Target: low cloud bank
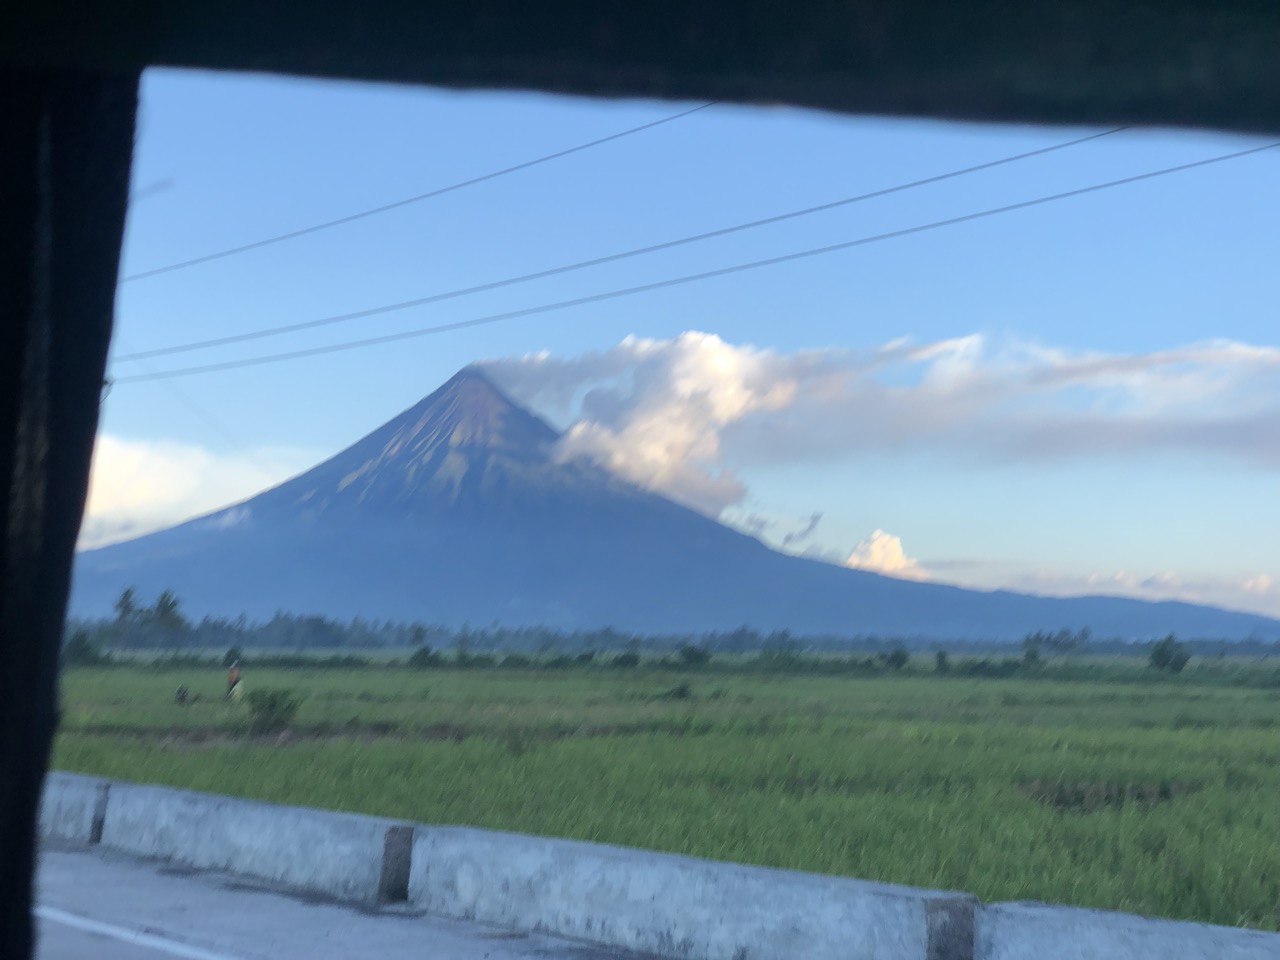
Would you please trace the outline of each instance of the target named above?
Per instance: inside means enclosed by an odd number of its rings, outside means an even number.
[[[78,546],[86,549],[136,537],[247,498],[311,466],[319,457],[308,451],[261,449],[228,455],[216,453],[199,445],[170,441],[134,440],[106,434],[99,436],[95,447],[87,508]]]
[[[857,453],[930,451],[968,461],[1013,462],[1140,457],[1163,451],[1191,451],[1209,457],[1227,457],[1280,469],[1280,349],[1219,340],[1137,355],[1076,351],[1024,342],[999,343],[979,334],[919,344],[898,340],[865,350],[826,349],[785,352],[728,343],[713,334],[691,331],[669,339],[627,338],[611,349],[562,358],[545,353],[485,363],[486,369],[519,400],[570,423],[560,451],[564,457],[586,456],[641,484],[715,515],[745,500],[748,490],[738,471],[746,467],[829,460]]]

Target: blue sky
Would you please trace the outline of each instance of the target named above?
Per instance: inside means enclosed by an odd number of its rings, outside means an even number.
[[[113,387],[107,399],[85,543],[103,542],[241,498],[336,451],[431,391],[463,365],[483,359],[517,396],[572,431],[576,450],[778,543],[902,575],[1060,593],[1105,591],[1200,600],[1280,614],[1278,489],[1280,229],[1280,149],[1049,205],[755,271],[472,329],[283,363]],[[120,286],[115,353],[123,354],[361,309],[529,272],[806,207],[1073,139],[1093,131],[834,116],[793,109],[715,105],[682,119],[474,187],[275,246]],[[695,104],[596,101],[509,93],[463,92],[153,70],[145,76],[123,271],[125,276],[432,190],[677,113]],[[221,348],[111,365],[118,377],[353,340],[529,307],[891,231],[1244,149],[1266,141],[1217,133],[1132,129],[1016,164],[704,243],[439,304]]]

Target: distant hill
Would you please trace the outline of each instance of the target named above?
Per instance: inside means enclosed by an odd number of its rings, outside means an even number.
[[[106,614],[124,586],[136,586],[143,598],[172,588],[188,614],[267,617],[280,610],[350,618],[416,620],[453,625],[541,625],[566,628],[610,626],[636,632],[682,632],[750,626],[763,630],[1013,640],[1032,630],[1088,627],[1098,637],[1148,638],[1170,632],[1189,637],[1280,638],[1280,620],[1177,602],[1154,603],[1111,597],[1049,598],[906,581],[779,553],[755,539],[582,461],[562,462],[555,457],[557,431],[513,402],[478,368],[466,368],[429,396],[328,461],[247,501],[156,533],[77,555],[71,612],[84,616]]]

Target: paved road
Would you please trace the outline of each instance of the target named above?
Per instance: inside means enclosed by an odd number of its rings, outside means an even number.
[[[42,851],[38,882],[39,945],[36,960],[338,960],[369,958],[388,960],[640,960],[635,955],[539,936],[528,936],[486,926],[427,917],[399,907],[369,909],[292,896],[227,875],[200,874],[118,856],[96,848],[90,851],[53,848]]]

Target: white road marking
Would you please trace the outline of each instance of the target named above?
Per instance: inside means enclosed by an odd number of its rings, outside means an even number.
[[[40,905],[33,910],[37,917],[48,921],[110,938],[189,960],[244,960],[231,955],[207,950],[147,932],[97,921],[57,908]]]

